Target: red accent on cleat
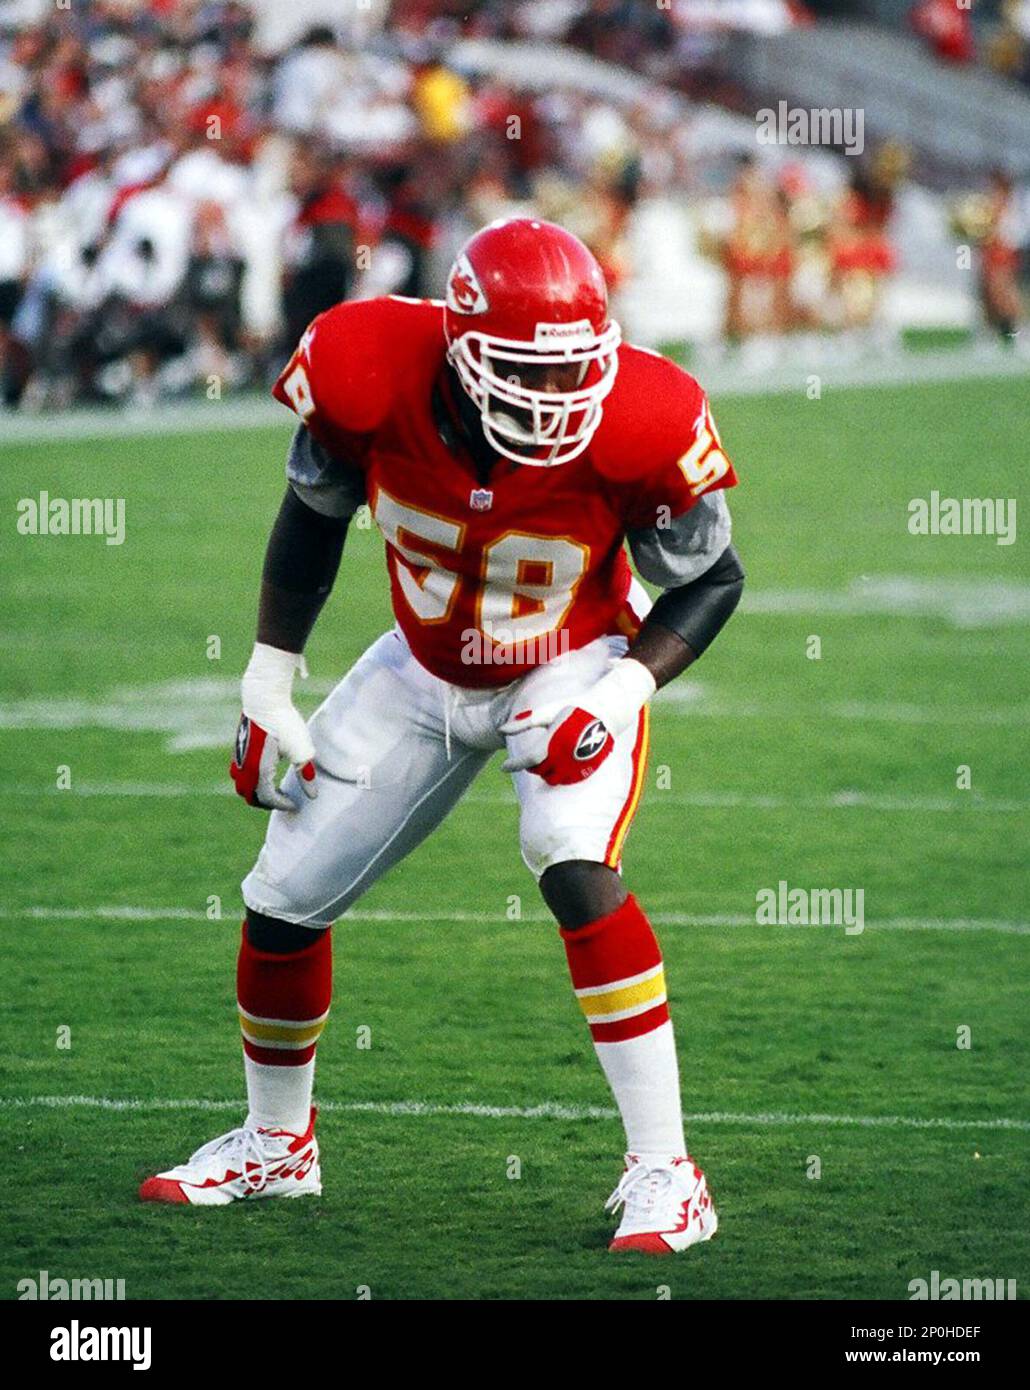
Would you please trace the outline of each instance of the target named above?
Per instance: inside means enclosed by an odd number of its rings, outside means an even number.
[[[159,1177],[151,1177],[144,1181],[140,1188],[139,1193],[140,1200],[176,1204],[189,1204],[179,1182]]]
[[[610,1251],[631,1250],[651,1255],[663,1256],[675,1253],[658,1233],[641,1233],[613,1239],[608,1248]]]

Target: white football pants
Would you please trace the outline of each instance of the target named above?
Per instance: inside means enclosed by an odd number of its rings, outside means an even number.
[[[625,637],[606,637],[546,664],[500,689],[461,688],[435,677],[417,662],[402,635],[395,629],[372,644],[308,722],[316,750],[318,797],[309,801],[298,789],[293,768],[284,785],[300,804],[297,812],[272,812],[264,847],[241,887],[246,907],[271,917],[317,927],[328,925],[442,822],[505,739],[498,731],[519,708],[553,702],[570,705],[628,649]],[[512,774],[520,810],[519,833],[523,860],[538,879],[549,866],[572,859],[619,865],[623,841],[639,800],[645,770],[648,716],[646,708],[636,723],[620,735],[610,756],[591,777],[575,785],[552,787],[530,771]]]

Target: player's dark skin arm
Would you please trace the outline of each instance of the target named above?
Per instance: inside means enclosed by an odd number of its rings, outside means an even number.
[[[665,591],[656,602],[626,654],[646,666],[654,677],[658,688],[662,688],[694,662],[710,644],[735,610],[742,592],[745,575],[734,549],[730,545],[707,571],[691,583]]]
[[[646,667],[654,677],[659,689],[669,683],[697,659],[697,655],[685,641],[660,623],[649,620],[645,622],[626,654]]]
[[[349,519],[326,517],[305,505],[289,487],[284,497],[267,545],[260,593],[257,641],[287,651],[300,653],[331,590],[338,570]],[[307,947],[312,939],[312,929],[288,923],[249,909],[247,915],[247,937],[257,949],[274,953],[288,953]]]
[[[259,605],[257,641],[288,651],[300,653],[333,586],[339,566],[348,525],[348,519],[324,516],[302,502],[291,489],[287,489],[268,543],[264,564]]]

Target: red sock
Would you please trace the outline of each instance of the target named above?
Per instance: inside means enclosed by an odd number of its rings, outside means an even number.
[[[579,929],[561,928],[573,985],[595,1042],[617,1042],[640,1036],[668,1021],[662,954],[650,923],[632,894],[617,910]]]
[[[661,951],[648,919],[631,895],[619,909],[577,930],[561,929],[577,999],[588,1021],[596,1052],[614,1094],[625,1126],[627,1152],[665,1157],[685,1155],[677,1059],[672,1026],[669,1016]]]
[[[273,1066],[301,1065],[313,1058],[316,1041],[324,1028],[331,1000],[332,958],[330,930],[314,932],[311,944],[292,953],[275,953],[258,950],[250,943],[244,923],[237,968],[237,994],[245,1052],[251,1059]]]
[[[304,1133],[308,1128],[314,1072],[315,1047],[328,1019],[332,984],[331,931],[313,932],[311,944],[291,953],[275,953],[258,950],[249,941],[245,922],[237,966],[237,991],[249,1104],[248,1124],[263,1128],[280,1127],[294,1133]]]

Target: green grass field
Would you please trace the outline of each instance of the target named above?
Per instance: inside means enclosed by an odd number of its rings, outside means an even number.
[[[204,1211],[140,1206],[137,1182],[240,1120],[241,1064],[233,1008],[240,881],[260,843],[265,820],[226,793],[237,679],[250,650],[260,557],[282,487],[283,428],[0,447],[2,872],[4,1186],[0,1294],[27,1276],[125,1278],[128,1297],[379,1298],[653,1298],[662,1284],[677,1298],[906,1298],[912,1278],[1027,1278],[1027,742],[1030,580],[1023,541],[908,534],[908,500],[925,495],[1025,497],[1027,384],[1016,379],[716,401],[718,421],[744,483],[733,498],[737,544],[749,573],[749,600],[680,693],[657,703],[649,788],[626,850],[626,879],[659,921],[679,1042],[691,1150],[705,1167],[722,1220],[717,1240],[672,1262],[608,1256],[602,1203],[619,1175],[621,1132],[566,977],[562,948],[518,856],[515,812],[497,759],[438,835],[376,888],[335,932],[336,1000],[319,1059],[324,1199]],[[313,682],[332,683],[390,621],[379,537],[352,530],[337,590],[308,648]],[[55,496],[124,497],[127,541],[17,536],[15,502],[45,489]],[[756,893],[785,879],[792,886],[862,888],[866,930],[755,925]],[[507,920],[509,894],[522,894],[524,920]],[[210,896],[221,899],[221,921],[205,917]]]

